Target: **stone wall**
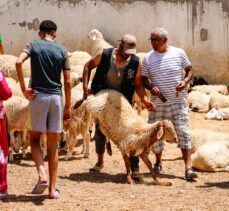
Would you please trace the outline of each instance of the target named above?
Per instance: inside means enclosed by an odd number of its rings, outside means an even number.
[[[138,51],[147,51],[151,49],[150,43],[147,39],[152,28],[160,25],[169,31],[169,44],[183,48],[187,53],[196,71],[197,75],[205,77],[211,83],[229,83],[229,0],[144,0],[140,1],[134,0],[99,0],[95,1],[91,0],[0,0],[0,6],[1,34],[3,34],[4,45],[7,53],[17,55],[29,40],[38,39],[37,35],[40,21],[47,19],[53,19],[58,25],[58,35],[57,40],[65,45],[70,51],[79,50],[87,50],[87,34],[91,29],[96,28],[100,30],[104,36],[111,44],[115,45],[122,34],[131,33],[135,35],[138,41]]]

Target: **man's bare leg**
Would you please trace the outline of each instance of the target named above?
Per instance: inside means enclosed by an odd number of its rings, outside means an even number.
[[[40,137],[41,133],[39,132],[31,131],[30,134],[30,142],[32,157],[35,163],[37,170],[39,178],[38,180],[38,184],[45,182],[47,182],[47,177],[45,171],[43,157],[42,151],[40,145]]]
[[[47,144],[48,156],[49,174],[49,196],[54,196],[56,191],[56,181],[57,177],[58,161],[58,133],[47,133]]]

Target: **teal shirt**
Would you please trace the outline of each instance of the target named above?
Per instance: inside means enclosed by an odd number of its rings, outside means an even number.
[[[70,70],[69,59],[68,60],[67,50],[63,46],[56,42],[49,40],[40,40],[29,43],[23,51],[27,53],[31,58],[31,88],[40,92],[50,94],[55,94],[62,95],[61,86],[62,86],[61,81],[61,71],[66,70]]]

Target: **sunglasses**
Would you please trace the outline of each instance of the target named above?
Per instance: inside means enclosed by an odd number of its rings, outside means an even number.
[[[163,39],[161,38],[151,38],[147,39],[150,40],[152,42],[159,42]]]

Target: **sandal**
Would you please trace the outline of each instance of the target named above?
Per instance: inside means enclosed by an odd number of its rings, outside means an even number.
[[[156,174],[160,174],[162,170],[162,164],[160,163],[155,163],[153,167],[153,169]]]
[[[103,168],[103,166],[101,166],[101,167],[96,165],[91,168],[89,170],[90,173],[100,173]]]
[[[61,195],[60,192],[59,188],[58,190],[57,188],[54,195],[49,195],[49,199],[59,199]]]
[[[198,176],[196,172],[191,168],[189,168],[185,170],[185,179],[188,180],[192,180],[196,178],[198,178]]]

